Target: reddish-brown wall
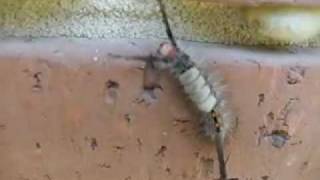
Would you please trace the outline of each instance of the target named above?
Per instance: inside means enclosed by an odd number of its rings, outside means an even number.
[[[138,101],[142,92],[143,63],[131,59],[111,58],[109,53],[147,54],[157,43],[91,41],[83,40],[70,41],[62,40],[40,40],[35,42],[7,41],[0,44],[0,120],[0,179],[7,180],[100,180],[104,179],[117,180],[207,180],[218,176],[217,159],[213,150],[213,144],[199,136],[198,118],[184,97],[180,88],[168,74],[162,74],[161,83],[163,91],[157,91],[157,100],[150,106]],[[319,119],[320,111],[319,52],[306,50],[293,54],[286,52],[270,52],[213,46],[203,46],[189,43],[188,48],[202,68],[207,65],[210,72],[219,71],[226,83],[230,101],[238,118],[238,127],[226,145],[226,151],[230,176],[241,179],[268,180],[317,180],[320,175],[318,170],[320,166],[320,147],[318,140],[320,123]],[[283,130],[289,133],[290,138],[282,148],[273,147],[270,134],[273,130]],[[119,86],[105,87],[108,81],[117,82]]]

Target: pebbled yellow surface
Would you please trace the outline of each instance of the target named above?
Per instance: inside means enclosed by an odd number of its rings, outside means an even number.
[[[112,0],[23,0],[0,0],[0,37],[30,37],[55,37],[60,36],[94,38],[138,38],[153,39],[166,38],[159,14],[157,5],[155,0],[126,0],[124,1]],[[257,27],[249,24],[246,17],[246,8],[229,6],[205,1],[183,0],[165,0],[173,30],[178,39],[206,42],[215,43],[232,44],[253,45],[262,45],[275,46],[292,44],[291,39],[276,39],[268,37],[261,37]],[[319,35],[305,41],[300,41],[296,44],[300,46],[319,46]]]

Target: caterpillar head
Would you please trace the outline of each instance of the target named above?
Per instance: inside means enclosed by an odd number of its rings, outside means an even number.
[[[177,54],[178,50],[176,47],[169,43],[161,43],[158,49],[157,48],[156,56],[158,60],[154,62],[156,63],[155,64],[156,68],[163,70],[164,69],[169,69],[170,67],[176,59]]]
[[[163,60],[168,61],[168,63],[176,57],[178,49],[176,47],[169,43],[161,43],[159,48],[157,52],[158,54]]]

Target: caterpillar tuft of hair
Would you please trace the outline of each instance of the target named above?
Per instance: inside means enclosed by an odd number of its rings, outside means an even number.
[[[217,134],[215,124],[216,123],[219,127],[219,132],[223,142],[230,133],[235,126],[235,119],[232,115],[230,108],[228,108],[226,101],[223,94],[223,88],[221,85],[221,81],[214,77],[209,77],[193,62],[187,54],[180,50],[176,47],[168,43],[163,43],[158,50],[158,54],[161,64],[162,69],[163,67],[163,61],[166,65],[165,67],[173,74],[183,87],[186,94],[196,107],[202,115],[200,124],[202,125],[205,135],[210,137],[214,141]]]

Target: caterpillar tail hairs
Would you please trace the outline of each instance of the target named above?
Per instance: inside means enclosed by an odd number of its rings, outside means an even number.
[[[159,4],[161,15],[162,13],[162,20],[165,26],[166,32],[170,43],[162,43],[158,51],[159,59],[166,63],[167,67],[180,83],[183,88],[185,93],[197,109],[203,115],[201,121],[205,135],[209,136],[215,143],[216,150],[219,163],[220,176],[220,180],[236,180],[237,178],[228,179],[227,177],[226,164],[224,156],[224,143],[227,136],[235,126],[235,118],[233,118],[226,104],[225,98],[224,98],[220,82],[217,82],[213,79],[209,80],[208,75],[195,64],[186,53],[180,50],[173,35],[166,12],[165,7],[162,0],[156,0]]]

